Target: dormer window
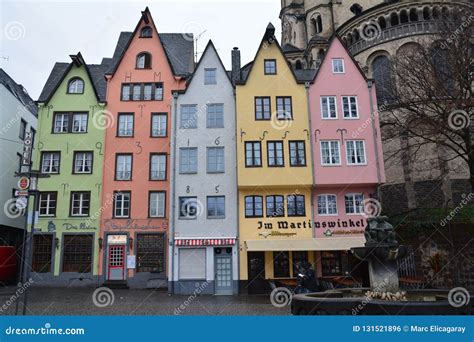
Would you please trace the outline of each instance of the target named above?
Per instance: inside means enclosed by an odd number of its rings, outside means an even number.
[[[145,27],[143,27],[140,32],[140,38],[151,38],[152,36],[152,31],[151,27],[147,26]]]
[[[272,59],[273,60],[265,60],[264,63],[264,71],[265,75],[276,75],[276,60]]]
[[[345,72],[344,65],[344,60],[339,58],[337,59],[333,59],[332,61],[332,65],[333,73],[343,73]]]
[[[139,69],[150,69],[151,67],[151,56],[149,53],[143,52],[145,53],[140,53],[137,57],[136,64],[136,68]]]
[[[67,93],[70,94],[83,94],[84,92],[84,82],[82,79],[78,78],[74,78],[70,80],[68,84],[68,89]]]

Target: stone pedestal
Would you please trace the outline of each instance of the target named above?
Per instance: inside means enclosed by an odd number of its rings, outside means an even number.
[[[371,287],[374,291],[381,292],[390,292],[394,293],[399,291],[399,279],[397,271],[397,262],[394,260],[385,260],[383,263],[376,258],[370,258],[368,262],[369,270],[369,274]]]

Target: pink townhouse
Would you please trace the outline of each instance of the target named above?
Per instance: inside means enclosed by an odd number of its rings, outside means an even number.
[[[194,68],[192,35],[167,33],[159,33],[147,7],[133,32],[122,32],[107,74],[107,113],[109,120],[106,131],[104,159],[101,235],[99,242],[102,280],[108,285],[142,288],[157,287],[167,287],[167,261],[170,223],[170,145],[173,92],[184,89],[186,78]]]
[[[313,210],[315,237],[322,240],[327,248],[316,255],[318,277],[329,278],[349,275],[350,278],[363,283],[367,281],[367,266],[354,258],[348,250],[348,246],[355,247],[362,246],[365,240],[363,234],[369,214],[380,214],[380,205],[376,198],[377,188],[385,179],[375,88],[373,80],[367,79],[357,63],[350,55],[339,38],[334,37],[309,90],[310,114],[313,142],[314,179],[313,194]]]

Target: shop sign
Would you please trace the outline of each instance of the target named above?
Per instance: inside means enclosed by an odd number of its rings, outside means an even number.
[[[311,220],[306,221],[297,222],[279,221],[275,222],[277,223],[269,222],[258,221],[258,225],[257,229],[265,229],[269,230],[276,229],[282,230],[295,229],[311,229],[312,225]]]
[[[104,226],[106,230],[130,231],[131,230],[159,230],[168,228],[167,222],[165,222],[160,225],[154,225],[151,220],[144,221],[141,223],[136,220],[131,219],[126,221],[123,223],[111,220],[104,221]]]
[[[20,190],[27,190],[29,188],[30,184],[30,179],[27,177],[21,177],[18,181],[17,185]]]
[[[316,221],[314,225],[316,229],[322,228],[323,229],[334,229],[355,228],[353,229],[362,228],[366,229],[365,228],[367,224],[367,219],[363,218],[356,220],[349,219],[347,220],[336,219],[338,220],[320,222]]]
[[[175,241],[176,246],[217,246],[230,245],[234,245],[235,243],[235,239],[180,239]]]
[[[265,238],[270,237],[268,236],[289,237],[295,236],[298,234],[296,233],[289,233],[277,231],[273,231],[269,232],[270,231],[265,231],[261,233],[258,234],[261,236]]]
[[[107,237],[107,241],[109,245],[122,245],[127,243],[127,236],[125,235],[108,235]]]
[[[67,223],[63,223],[63,228],[68,231],[73,230],[96,230],[99,228],[90,226],[85,222],[82,222],[78,224]]]
[[[32,142],[33,144],[33,133],[31,132],[26,132],[25,135],[23,148],[22,159],[22,166],[28,166],[31,164]]]

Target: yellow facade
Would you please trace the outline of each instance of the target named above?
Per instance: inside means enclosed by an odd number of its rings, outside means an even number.
[[[239,196],[240,279],[249,283],[248,256],[247,240],[280,240],[284,241],[307,239],[313,238],[311,199],[311,189],[313,181],[309,117],[305,84],[297,81],[284,56],[278,43],[274,37],[269,38],[266,33],[246,80],[236,86],[238,182]],[[269,167],[267,142],[277,141],[283,144],[284,166]],[[245,142],[261,142],[261,166],[255,167],[246,166]],[[284,196],[285,202],[283,217],[267,217],[266,196]],[[290,166],[290,141],[304,141],[305,155],[305,166]],[[246,218],[246,203],[244,199],[248,196],[261,196],[263,200],[263,215],[259,217]],[[293,195],[304,196],[305,210],[304,215],[288,217],[287,199]],[[256,120],[256,97],[270,97],[271,120]],[[292,120],[277,120],[277,97],[291,97]],[[273,257],[276,252],[262,250],[265,256],[265,279],[278,278],[274,275],[273,264]],[[276,60],[276,74],[265,74],[265,60]],[[313,263],[313,252],[308,252],[308,261]],[[288,278],[295,277],[291,266]],[[293,253],[289,252],[291,264]]]

